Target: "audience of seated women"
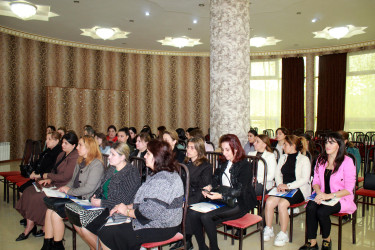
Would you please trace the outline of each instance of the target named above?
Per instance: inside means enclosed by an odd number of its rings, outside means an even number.
[[[281,230],[277,235],[274,242],[274,246],[284,246],[289,240],[287,232],[287,228],[289,221],[288,206],[303,202],[311,194],[310,175],[310,162],[308,157],[304,155],[307,147],[307,143],[304,137],[298,137],[294,135],[287,135],[284,140],[284,145],[283,149],[285,153],[280,158],[276,169],[275,178],[277,190],[282,192],[288,190],[297,189],[297,192],[290,198],[271,196],[267,198],[265,209],[265,214],[266,226],[264,229],[264,240],[269,241],[274,235],[272,224],[274,215],[274,210],[277,206],[280,219]]]
[[[184,163],[185,163],[189,170],[190,178],[189,199],[188,200],[189,205],[205,201],[205,198],[201,192],[203,188],[212,183],[212,174],[213,170],[211,165],[205,155],[206,155],[205,146],[202,138],[191,137],[188,141],[186,156]],[[193,228],[190,217],[191,210],[189,209],[187,214],[186,225],[185,224],[187,246],[186,247],[188,250],[193,248],[192,242]],[[170,250],[183,248],[183,242],[179,241],[173,245],[173,246]]]
[[[206,245],[203,230],[204,229],[208,237],[210,244],[210,249],[215,250],[219,249],[218,245],[216,227],[218,224],[224,221],[237,219],[243,216],[256,206],[257,203],[254,189],[252,185],[252,167],[245,157],[245,153],[237,136],[232,134],[226,134],[221,137],[219,143],[226,161],[220,161],[219,167],[215,171],[212,184],[205,187],[201,194],[205,197],[212,200],[216,200],[227,204],[227,205],[207,213],[201,213],[194,211],[189,211],[190,215],[189,217],[193,230],[195,236],[200,249],[209,249]]]
[[[71,178],[77,161],[78,155],[76,148],[78,141],[76,134],[67,132],[63,137],[61,146],[63,151],[58,156],[54,164],[52,165],[53,167],[49,173],[44,172],[42,176],[43,180],[37,181],[42,185],[52,184],[57,187],[64,186]],[[36,225],[40,225],[44,226],[45,222],[45,216],[47,208],[43,200],[45,196],[44,192],[37,192],[34,186],[29,186],[24,191],[20,199],[16,205],[16,209],[27,221],[26,227],[23,233],[19,235],[16,241],[27,239],[31,231],[36,232]]]
[[[107,140],[110,144],[117,141],[118,140],[117,135],[116,136],[117,131],[116,127],[114,125],[110,125],[107,129]]]
[[[255,141],[255,138],[258,134],[256,130],[252,129],[251,128],[248,132],[248,140],[244,147],[244,150],[246,155],[249,155],[250,152],[255,152],[256,150],[254,145]]]
[[[321,250],[329,250],[333,247],[330,235],[331,225],[330,215],[336,213],[346,213],[351,214],[355,212],[356,208],[353,191],[356,183],[356,169],[351,158],[346,156],[344,139],[338,132],[327,134],[325,142],[325,149],[318,159],[312,185],[316,195],[315,199],[308,202],[306,209],[306,222],[308,243],[298,249],[305,250],[319,249],[317,242],[317,231],[319,222],[323,240]],[[323,204],[326,200],[339,199],[336,204],[332,206]]]
[[[89,136],[84,136],[79,140],[77,148],[79,156],[71,180],[64,186],[59,188],[59,191],[67,194],[71,196],[75,196],[84,199],[89,199],[98,188],[104,171],[104,168],[100,151],[97,143],[93,137]],[[58,213],[50,209],[48,209],[45,216],[45,237],[44,244],[42,249],[49,249],[52,244],[53,244],[54,249],[64,249],[62,241],[63,239],[65,227],[63,220],[66,217],[65,212]]]
[[[102,154],[109,155],[110,151],[110,147],[111,148],[107,140],[106,136],[102,133],[97,133],[95,136],[95,140],[96,140],[99,146],[99,148]]]
[[[185,157],[185,153],[177,148],[178,138],[178,136],[176,132],[172,130],[173,131],[165,131],[163,135],[163,140],[167,142],[169,144],[175,155],[175,159],[180,163],[181,163],[184,161]]]
[[[183,212],[182,207],[184,194],[183,183],[177,172],[178,168],[176,161],[174,160],[173,153],[169,144],[163,141],[151,140],[147,146],[147,152],[145,156],[147,168],[148,166],[153,173],[138,190],[132,204],[126,204],[122,203],[117,205],[111,210],[111,215],[118,213],[132,218],[130,223],[125,223],[117,225],[107,226],[102,227],[98,233],[103,249],[140,249],[142,243],[163,241],[173,237],[179,231]]]
[[[284,154],[283,147],[285,140],[286,134],[287,136],[289,132],[288,131],[286,128],[281,127],[276,130],[276,141],[270,145],[278,150],[280,155]]]
[[[267,174],[266,187],[267,193],[273,187],[275,174],[276,169],[277,165],[275,156],[271,148],[270,143],[269,136],[262,134],[256,136],[254,142],[254,146],[256,151],[251,152],[247,155],[254,156],[259,156],[263,158],[266,162],[267,166]],[[264,164],[262,161],[258,161],[257,166],[257,182],[255,190],[257,196],[262,195],[264,182]]]
[[[344,139],[345,145],[347,153],[349,153],[355,156],[356,162],[356,172],[358,176],[361,166],[361,156],[358,148],[354,146],[354,144],[353,143],[349,141],[349,133],[348,133],[344,131],[340,131],[338,132]]]
[[[122,142],[127,144],[130,150],[130,152],[131,154],[134,150],[134,145],[129,143],[130,133],[129,134],[129,129],[126,127],[124,127],[120,129],[117,134],[118,142]]]
[[[134,196],[141,184],[139,172],[137,168],[128,162],[129,156],[129,147],[124,143],[115,142],[111,147],[110,154],[108,158],[110,167],[106,172],[101,181],[100,187],[95,192],[90,201],[93,206],[107,208],[110,210],[116,205],[121,203],[128,204],[133,203]],[[80,227],[73,225],[77,232],[90,247],[90,249],[96,249],[98,225],[105,223],[104,218],[98,216],[98,220],[103,220],[102,223],[96,221],[84,227]]]

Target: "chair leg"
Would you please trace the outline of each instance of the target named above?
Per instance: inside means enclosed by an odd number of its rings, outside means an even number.
[[[6,180],[6,184],[7,196],[7,203],[9,203],[9,187],[10,189],[9,185],[10,187],[10,182]]]
[[[290,227],[289,238],[289,242],[292,242],[293,232],[293,216],[294,218],[293,214],[293,210],[295,209],[291,208],[290,209]]]
[[[72,226],[72,239],[73,243],[72,241],[73,249],[74,250],[76,250],[76,232],[73,225]]]
[[[234,245],[234,237],[231,237],[231,244]],[[234,235],[234,227],[232,227],[231,230],[231,234]]]
[[[261,250],[264,250],[264,235],[263,228],[262,224],[259,223],[263,223],[262,221],[257,224],[258,228],[260,227],[261,231],[260,229],[261,244]]]
[[[305,245],[308,241],[307,230],[307,214],[305,214],[305,226],[304,224],[305,228]]]
[[[339,237],[338,242],[338,250],[341,250],[342,236],[342,218],[340,215],[339,220],[339,232],[338,239]]]
[[[224,232],[227,233],[227,227],[228,226],[224,225]],[[224,240],[227,240],[227,236],[228,235],[224,234]]]
[[[365,207],[366,197],[364,196],[362,196],[362,217],[366,216],[365,215]]]
[[[6,193],[6,180],[4,176],[3,183],[3,192],[4,196],[3,201],[6,201],[6,196],[7,198]]]
[[[240,232],[239,245],[239,250],[242,250],[243,238],[243,230],[244,229],[240,228]]]
[[[355,211],[352,218],[352,236],[353,244],[356,244],[356,229],[357,215],[357,211]]]
[[[16,198],[16,184],[14,183],[12,183],[13,189],[12,193],[13,191],[13,208],[15,208]]]

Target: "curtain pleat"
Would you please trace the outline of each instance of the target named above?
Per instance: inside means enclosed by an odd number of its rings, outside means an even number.
[[[340,54],[325,55],[319,57],[319,74],[318,97],[317,126],[317,130],[329,130],[336,131],[344,129],[345,113],[345,102],[346,80],[346,71],[347,53],[342,53]]]
[[[304,128],[304,62],[302,57],[297,58],[282,58],[282,102],[281,115],[281,126],[287,128],[292,132],[294,130]]]

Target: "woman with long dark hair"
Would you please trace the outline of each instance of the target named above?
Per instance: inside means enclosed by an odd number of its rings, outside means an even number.
[[[173,155],[170,145],[164,141],[152,140],[147,144],[147,152],[145,156],[147,167],[151,168],[152,173],[138,190],[132,204],[126,204],[122,203],[115,206],[110,213],[111,216],[116,213],[125,215],[131,218],[131,222],[122,224],[103,227],[98,233],[103,249],[140,249],[142,243],[163,241],[173,237],[180,229],[180,225],[182,220],[182,208],[184,193],[183,184],[181,179],[177,172],[178,167]]]
[[[226,134],[221,137],[219,141],[225,160],[221,161],[214,174],[212,184],[205,187],[201,194],[205,197],[212,200],[216,200],[227,204],[227,206],[222,207],[207,213],[202,213],[191,211],[191,223],[193,227],[193,232],[199,245],[199,249],[208,249],[205,243],[203,228],[208,236],[211,250],[215,250],[219,249],[217,239],[216,225],[224,221],[237,219],[243,216],[256,206],[256,198],[254,189],[252,185],[252,167],[245,157],[245,153],[237,136],[233,134]]]
[[[313,181],[313,186],[316,196],[314,200],[308,202],[306,209],[307,225],[307,234],[309,242],[300,248],[300,250],[318,249],[317,236],[318,222],[320,225],[323,240],[321,249],[326,250],[331,249],[332,245],[330,234],[331,224],[330,215],[336,213],[346,213],[351,214],[355,212],[356,208],[353,191],[356,180],[356,169],[351,158],[346,155],[344,138],[339,133],[335,132],[327,135],[325,141],[325,150],[318,158]],[[332,206],[322,204],[323,201],[331,200],[336,198],[337,203]]]

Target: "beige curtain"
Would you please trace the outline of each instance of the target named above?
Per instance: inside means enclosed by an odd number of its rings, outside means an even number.
[[[205,133],[209,127],[209,57],[170,56],[131,54],[93,50],[52,44],[21,38],[6,34],[0,32],[0,141],[11,141],[11,158],[21,158],[24,145],[27,138],[45,140],[45,128],[51,121],[47,120],[47,113],[55,112],[57,124],[52,124],[57,127],[64,126],[70,129],[75,129],[80,136],[83,128],[77,127],[83,124],[91,124],[98,130],[102,132],[112,123],[119,128],[123,126],[134,126],[140,130],[144,124],[149,124],[154,131],[161,124],[171,129],[199,126]],[[124,107],[121,103],[110,105],[114,110],[109,114],[96,118],[95,108],[100,110],[107,100],[102,100],[98,103],[93,101],[91,94],[82,96],[82,100],[78,98],[70,99],[71,103],[83,102],[88,103],[81,112],[73,112],[65,109],[63,113],[56,110],[47,109],[47,87],[53,87],[107,91],[127,91],[129,99],[128,120],[113,118],[118,114],[126,114],[127,110],[123,111]]]

